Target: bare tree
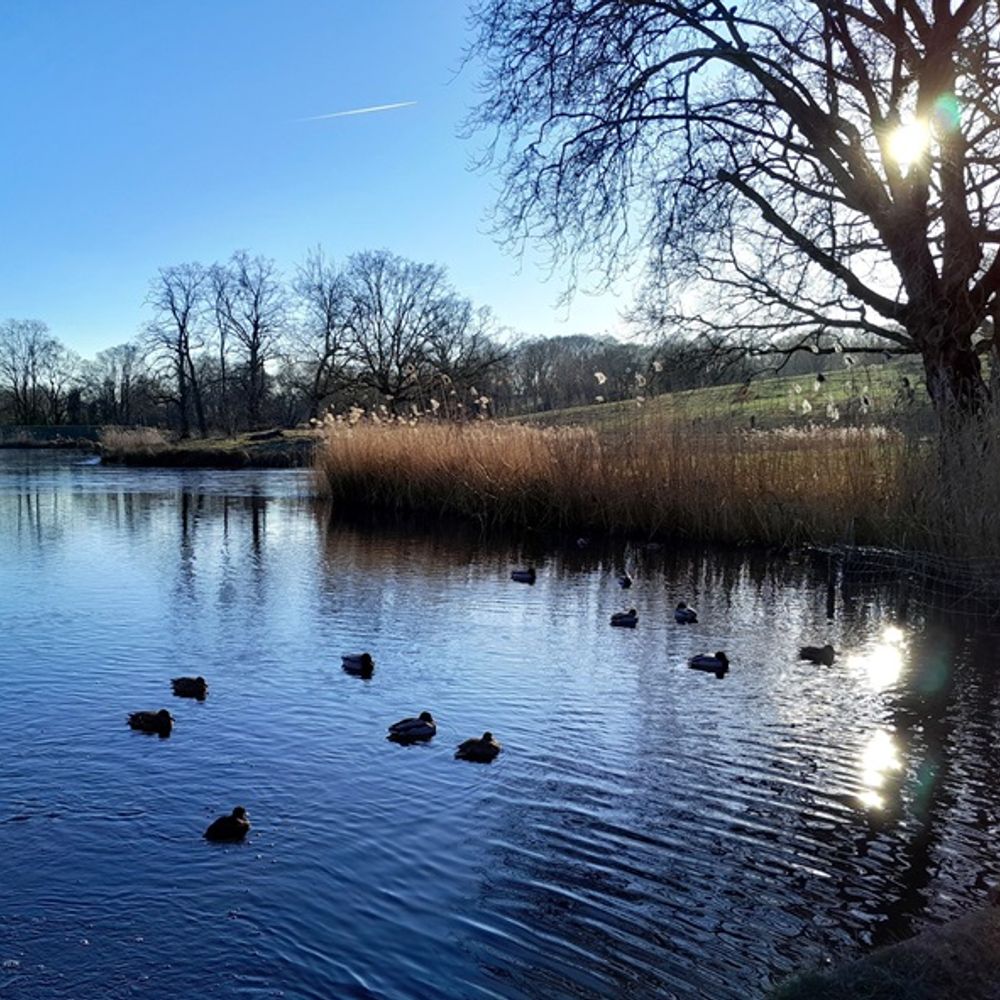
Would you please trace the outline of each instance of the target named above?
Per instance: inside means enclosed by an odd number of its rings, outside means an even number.
[[[308,254],[304,263],[299,267],[292,287],[304,314],[292,336],[293,366],[296,372],[289,375],[290,380],[299,387],[308,401],[310,417],[317,417],[325,400],[348,379],[349,346],[347,333],[350,304],[345,277],[336,266],[325,258],[322,249],[317,248]]]
[[[636,344],[621,343],[612,337],[597,338],[579,334],[550,338],[536,338],[522,342],[512,352],[510,366],[516,405],[523,410],[547,410],[602,401],[617,400],[646,393],[647,350]]]
[[[481,401],[477,405],[483,412],[490,404],[490,399],[482,390],[489,386],[509,357],[510,351],[498,342],[495,321],[491,311],[486,307],[475,308],[469,300],[455,296],[450,309],[444,310],[443,323],[431,335],[427,350],[427,359],[436,379],[453,387],[459,395],[466,395],[479,388],[474,394]],[[424,391],[433,392],[431,386]]]
[[[494,130],[485,160],[499,162],[506,181],[497,219],[514,240],[540,237],[578,264],[600,262],[610,275],[646,256],[654,293],[646,314],[702,333],[755,341],[793,334],[797,348],[833,349],[819,344],[821,332],[857,351],[917,352],[922,358],[928,390],[939,413],[975,413],[989,394],[981,373],[975,334],[1000,312],[1000,88],[1000,7],[982,0],[903,0],[858,4],[844,0],[699,0],[481,0],[474,14],[480,30],[473,54],[485,61],[485,98],[469,119],[472,129]],[[878,348],[852,344],[858,333],[879,338]],[[707,285],[712,290],[698,300],[691,289]]]
[[[385,251],[368,251],[351,255],[343,272],[351,307],[346,325],[357,384],[378,393],[396,409],[402,403],[420,398],[427,392],[436,371],[434,359],[442,359],[443,340],[467,329],[469,305],[452,291],[441,266],[413,262]]]
[[[112,347],[98,353],[93,361],[84,363],[84,379],[89,407],[99,423],[130,424],[147,414],[149,397],[149,384],[143,357],[143,347],[137,340]]]
[[[193,353],[203,345],[203,335],[201,325],[202,297],[208,278],[207,270],[198,263],[187,263],[160,269],[151,284],[147,300],[156,313],[154,321],[147,326],[144,340],[168,364],[172,386],[171,398],[177,408],[181,438],[190,436],[190,415],[193,408],[202,437],[208,433],[200,382]]]
[[[285,321],[287,308],[285,291],[275,261],[261,256],[252,257],[245,251],[236,251],[226,266],[212,268],[213,301],[221,344],[222,376],[226,377],[225,359],[227,343],[236,345],[242,351],[241,370],[247,418],[252,427],[259,423],[267,387],[266,365],[277,357],[278,338]]]
[[[30,424],[60,423],[65,415],[66,393],[76,375],[77,358],[50,334],[46,324],[40,321],[9,319],[0,324],[0,388],[7,396],[13,423]]]

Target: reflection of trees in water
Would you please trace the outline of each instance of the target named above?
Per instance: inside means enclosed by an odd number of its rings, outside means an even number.
[[[235,496],[185,489],[179,494],[177,508],[178,526],[178,557],[175,595],[187,605],[196,605],[212,596],[199,589],[201,582],[198,573],[199,560],[210,571],[209,578],[218,571],[219,583],[215,597],[221,606],[233,607],[249,579],[255,589],[252,603],[257,607],[263,599],[267,573],[266,550],[268,507],[272,500],[257,492]],[[177,612],[187,614],[182,606]]]
[[[59,499],[57,492],[46,493],[44,503],[41,491],[26,491],[17,494],[15,514],[16,531],[18,536],[25,534],[31,537],[40,550],[43,539],[54,534],[58,536],[61,532],[61,520],[58,515]]]

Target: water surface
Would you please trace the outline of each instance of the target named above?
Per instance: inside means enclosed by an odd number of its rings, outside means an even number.
[[[175,997],[742,997],[758,995],[790,970],[857,953],[979,906],[1000,874],[996,852],[999,689],[994,635],[909,611],[883,586],[830,586],[824,568],[748,552],[554,546],[534,540],[489,540],[467,531],[350,527],[312,501],[307,472],[136,471],[99,465],[72,454],[0,452],[0,997]],[[427,708],[439,719],[438,736],[427,746],[399,747],[384,740],[388,723]],[[209,820],[242,803],[254,827],[244,845],[208,845],[200,837]],[[491,728],[506,749],[487,767],[453,760],[456,743]],[[129,731],[126,713],[166,706],[177,720],[167,741]],[[724,681],[686,668],[690,654],[726,649],[734,666]],[[211,684],[205,703],[172,698],[169,678],[200,672]],[[378,666],[370,683],[341,673],[339,653],[371,649]],[[796,662],[798,645],[831,641],[843,654],[831,669]],[[633,604],[640,614],[636,631],[609,628],[609,614]],[[681,598],[699,609],[699,625],[677,627],[670,611]],[[534,587],[510,582],[510,569],[533,562],[540,570]],[[614,579],[627,562],[637,581],[626,595]]]

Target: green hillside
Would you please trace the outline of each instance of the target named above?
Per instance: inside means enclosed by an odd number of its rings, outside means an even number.
[[[578,425],[592,426],[601,431],[612,432],[647,422],[656,424],[668,421],[721,422],[730,425],[764,427],[923,421],[930,418],[930,408],[918,359],[908,358],[882,364],[844,366],[843,370],[824,373],[822,382],[814,375],[786,375],[756,378],[747,384],[738,383],[648,397],[522,415],[516,418],[518,422],[555,426]]]

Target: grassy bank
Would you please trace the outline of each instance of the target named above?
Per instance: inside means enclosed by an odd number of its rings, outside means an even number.
[[[157,429],[129,430],[106,428],[102,433],[99,447],[103,461],[133,466],[153,467],[208,468],[234,469],[243,468],[292,468],[309,466],[313,460],[317,438],[315,433],[306,431],[273,431],[242,435],[230,438],[214,438],[179,441],[172,441]]]
[[[906,422],[924,429],[933,428],[933,418],[919,362],[911,357],[887,364],[847,366],[824,374],[821,381],[814,375],[782,375],[756,379],[746,384],[729,384],[644,398],[642,386],[637,386],[635,398],[517,416],[517,422],[540,426],[589,426],[601,432],[615,432],[642,424],[657,426],[666,421],[713,422],[736,428],[772,429],[788,426],[803,428],[815,423],[834,424],[846,422],[871,425]],[[602,389],[595,383],[595,400]]]
[[[98,427],[87,425],[42,426],[17,425],[0,426],[0,449],[73,449],[93,452],[97,449]]]
[[[870,955],[823,973],[799,975],[771,993],[771,1000],[927,1000],[955,997],[970,1000],[1000,1000],[1000,910],[992,908],[975,912],[943,926],[931,929],[907,941],[877,950]]]

